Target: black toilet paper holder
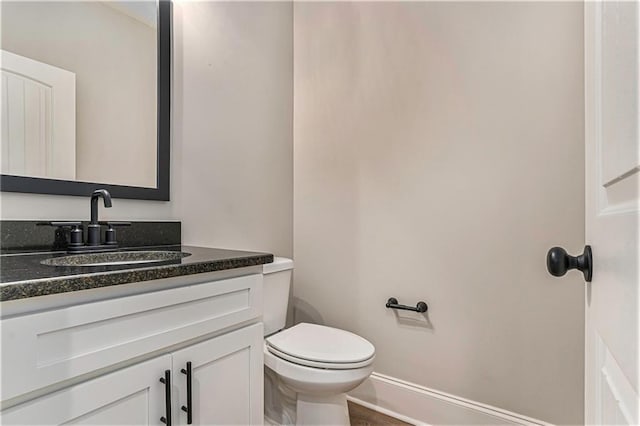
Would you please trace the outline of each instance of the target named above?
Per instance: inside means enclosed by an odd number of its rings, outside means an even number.
[[[386,308],[412,311],[422,313],[427,312],[428,308],[427,304],[423,301],[418,302],[415,307],[406,305],[398,304],[398,300],[392,297],[387,300]]]

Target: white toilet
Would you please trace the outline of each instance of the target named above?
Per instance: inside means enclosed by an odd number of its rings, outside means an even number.
[[[361,384],[372,372],[376,348],[365,339],[355,334],[342,330],[319,325],[302,323],[284,330],[293,264],[293,260],[276,257],[273,263],[264,265],[264,319],[265,334],[264,349],[265,381],[265,423],[308,425],[349,425],[346,393]]]

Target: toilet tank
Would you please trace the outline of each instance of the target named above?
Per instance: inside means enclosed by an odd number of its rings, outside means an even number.
[[[285,326],[293,266],[293,260],[280,257],[275,257],[274,262],[263,265],[264,282],[263,289],[263,311],[264,335],[267,336],[276,332],[284,328]]]

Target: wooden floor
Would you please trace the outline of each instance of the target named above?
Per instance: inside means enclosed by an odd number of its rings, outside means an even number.
[[[410,425],[410,424],[367,408],[349,401],[348,402],[348,406],[351,426],[366,426],[389,425]]]

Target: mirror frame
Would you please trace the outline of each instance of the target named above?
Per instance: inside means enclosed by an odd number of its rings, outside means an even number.
[[[158,7],[157,86],[157,165],[156,188],[141,187],[79,181],[68,181],[62,180],[0,174],[0,191],[9,192],[82,196],[90,196],[95,189],[107,189],[113,198],[170,201],[170,129],[171,107],[171,52],[172,30],[172,0],[158,0]]]

